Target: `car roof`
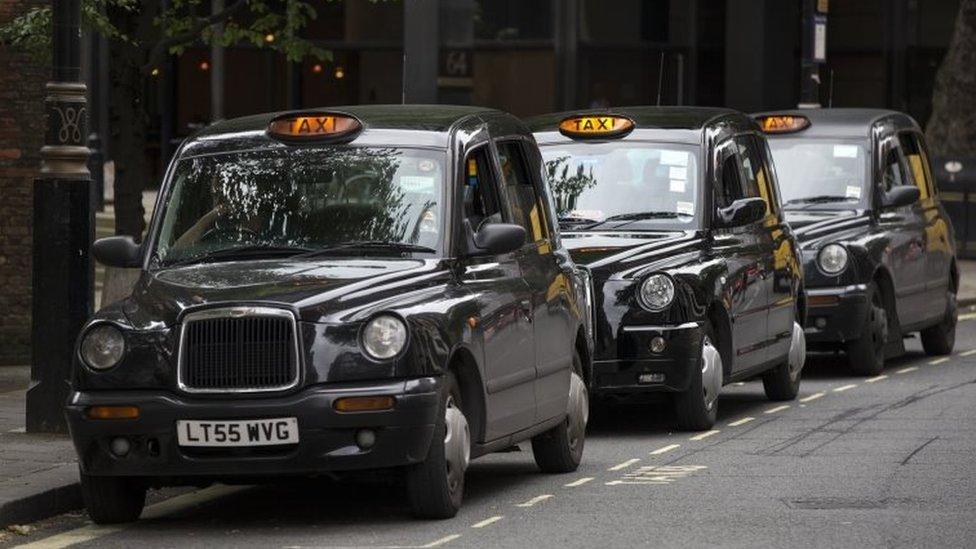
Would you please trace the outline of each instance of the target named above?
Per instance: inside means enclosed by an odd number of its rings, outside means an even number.
[[[628,137],[651,140],[672,141],[696,144],[702,143],[704,132],[710,129],[721,131],[736,131],[757,130],[759,126],[745,114],[730,109],[709,107],[665,106],[625,106],[599,109],[585,109],[542,115],[527,119],[526,123],[535,134],[540,144],[556,142],[568,142],[573,140],[560,134],[558,128],[560,123],[567,118],[575,116],[604,115],[620,115],[632,119],[636,128]]]
[[[772,115],[789,115],[806,117],[811,123],[808,128],[797,132],[778,134],[768,134],[770,138],[793,136],[818,137],[869,137],[873,128],[877,125],[890,126],[891,130],[918,129],[917,123],[907,114],[885,109],[857,108],[824,108],[820,109],[789,109],[754,113],[750,116],[757,117]]]
[[[445,105],[365,105],[312,108],[265,113],[215,122],[200,131],[186,141],[181,152],[181,157],[266,147],[270,148],[289,147],[266,134],[269,123],[276,118],[290,114],[300,115],[314,113],[347,114],[359,119],[363,125],[363,129],[351,143],[365,145],[446,147],[452,130],[457,125],[471,119],[506,117],[515,118],[500,111],[481,107]]]

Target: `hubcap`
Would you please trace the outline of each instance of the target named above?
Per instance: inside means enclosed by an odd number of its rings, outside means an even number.
[[[568,405],[568,430],[570,449],[574,451],[579,447],[584,436],[589,415],[588,393],[584,382],[580,376],[574,371],[571,376]]]
[[[706,410],[710,410],[714,407],[720,393],[722,384],[722,362],[721,355],[708,336],[706,335],[703,342],[701,366],[702,383],[704,400]]]
[[[470,459],[470,435],[468,423],[463,413],[455,404],[453,397],[449,397],[445,412],[445,418],[446,432],[444,442],[445,455],[447,467],[448,482],[451,492],[455,491],[462,480]]]
[[[795,382],[799,377],[802,369],[805,363],[806,349],[805,334],[803,329],[798,322],[794,321],[793,326],[791,343],[789,353],[789,367],[790,379]]]

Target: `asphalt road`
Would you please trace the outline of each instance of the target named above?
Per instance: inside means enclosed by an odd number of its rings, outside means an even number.
[[[668,407],[653,403],[604,405],[594,411],[581,470],[569,475],[539,475],[526,443],[521,452],[490,455],[474,462],[468,472],[465,505],[456,519],[432,522],[415,521],[407,513],[402,492],[393,485],[310,482],[273,487],[213,488],[180,494],[150,506],[137,524],[116,528],[90,526],[80,513],[41,522],[29,536],[6,536],[0,547],[33,541],[33,547],[206,547],[629,547],[634,546],[823,547],[976,547],[976,321],[961,322],[954,356],[935,360],[923,354],[916,339],[910,342],[908,355],[891,363],[883,376],[868,379],[849,376],[839,361],[825,356],[807,364],[800,399],[787,405],[766,401],[759,381],[728,387],[720,402],[720,418],[715,431],[697,435],[670,431]]]

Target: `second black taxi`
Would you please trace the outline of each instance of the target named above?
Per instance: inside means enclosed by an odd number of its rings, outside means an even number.
[[[590,382],[593,393],[672,392],[677,422],[682,429],[703,430],[715,424],[720,389],[731,382],[761,375],[768,398],[787,401],[797,396],[805,353],[803,280],[797,245],[779,207],[778,191],[766,139],[755,122],[741,113],[723,109],[635,107],[545,115],[528,121],[543,152],[546,173],[557,205],[564,243],[589,276],[594,318],[595,345]]]
[[[91,517],[98,523],[135,520],[142,510],[147,487],[215,482],[254,483],[281,478],[366,471],[404,480],[414,514],[432,518],[452,517],[460,507],[468,459],[530,440],[536,463],[545,473],[574,471],[581,460],[588,410],[584,365],[589,361],[585,298],[569,255],[561,246],[541,173],[540,153],[526,126],[512,115],[476,107],[395,106],[342,107],[321,111],[261,115],[216,123],[183,144],[168,170],[147,239],[139,246],[125,236],[98,240],[91,251],[104,264],[142,270],[131,295],[100,310],[81,331],[67,417],[80,462],[82,491]]]

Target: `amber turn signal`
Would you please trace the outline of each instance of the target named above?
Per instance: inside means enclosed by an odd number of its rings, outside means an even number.
[[[90,419],[105,420],[128,419],[138,419],[140,414],[139,408],[135,406],[94,406],[87,409],[87,414]]]
[[[808,296],[808,302],[809,306],[815,307],[819,307],[834,306],[839,305],[840,301],[839,296],[829,295],[823,296]]]
[[[335,410],[342,412],[358,412],[379,411],[393,409],[395,402],[394,396],[367,396],[365,397],[346,397],[337,399],[334,403]]]

